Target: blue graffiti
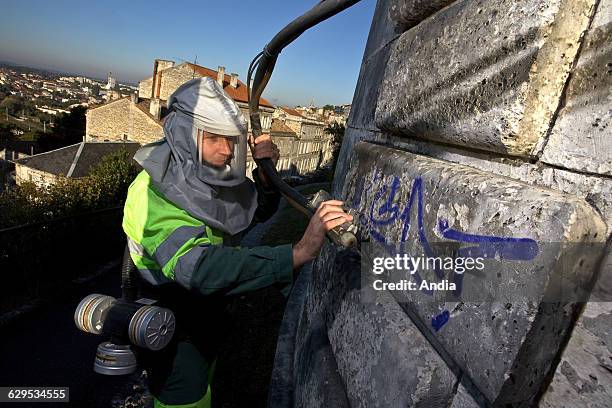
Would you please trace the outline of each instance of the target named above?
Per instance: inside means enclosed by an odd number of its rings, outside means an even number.
[[[415,200],[417,204],[417,229],[418,241],[427,257],[435,257],[435,252],[430,245],[427,236],[423,219],[424,197],[422,177],[416,177],[413,181],[408,201],[401,212],[395,198],[400,186],[400,179],[394,175],[389,184],[381,186],[374,196],[369,211],[369,220],[371,224],[370,235],[375,241],[382,245],[389,254],[405,254],[405,246],[412,223],[411,215]],[[471,234],[462,232],[449,227],[448,221],[440,218],[437,223],[438,228],[444,238],[454,241],[473,245],[459,248],[456,253],[456,257],[493,258],[501,260],[530,260],[536,257],[539,251],[537,242],[530,238],[518,238]],[[395,223],[399,219],[402,223],[401,236],[398,248],[389,243],[383,234],[375,228]],[[462,290],[463,274],[453,274],[452,280],[456,285],[455,296],[459,296]],[[436,266],[434,270],[436,277],[440,280],[444,278],[444,271]],[[360,189],[353,198],[353,202],[360,202],[363,189],[363,182]],[[422,278],[416,271],[413,275],[417,285],[421,286]],[[432,290],[422,288],[423,292],[429,295],[433,294]],[[378,173],[374,179],[383,178]]]
[[[444,311],[436,316],[432,317],[431,322],[432,327],[433,327],[436,332],[438,331],[449,321],[450,317],[450,313],[448,310],[444,310]]]

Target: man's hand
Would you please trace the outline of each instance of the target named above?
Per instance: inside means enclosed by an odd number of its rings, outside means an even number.
[[[258,159],[270,158],[275,166],[275,168],[280,156],[280,152],[277,146],[272,140],[270,134],[265,134],[257,137],[254,142],[255,146],[254,145],[253,158]],[[258,174],[261,180],[265,187],[269,188],[270,186],[264,172],[258,169]]]
[[[344,202],[336,200],[329,200],[321,203],[316,212],[312,217],[302,238],[293,248],[293,267],[297,268],[309,261],[314,259],[319,253],[324,241],[326,232],[348,221],[352,221],[353,217],[344,211],[341,206]]]
[[[253,155],[254,159],[259,159],[270,158],[275,167],[279,159],[280,155],[279,150],[277,146],[272,140],[270,134],[265,134],[256,138],[254,142],[255,143]]]

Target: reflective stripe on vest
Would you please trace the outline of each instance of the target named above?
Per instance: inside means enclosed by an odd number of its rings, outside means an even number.
[[[171,282],[162,272],[154,261],[149,258],[145,252],[143,246],[129,238],[128,239],[128,246],[131,257],[141,277],[147,282],[153,285],[159,285]]]

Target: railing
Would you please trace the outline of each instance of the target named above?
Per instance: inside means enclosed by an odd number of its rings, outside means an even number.
[[[125,244],[125,239],[121,227],[122,207],[114,207],[77,215],[59,218],[53,220],[12,227],[0,230],[0,278],[3,282],[0,286],[0,311],[4,311],[21,300],[29,298],[34,298],[63,286],[76,278],[93,272],[103,264],[111,260],[120,258]]]

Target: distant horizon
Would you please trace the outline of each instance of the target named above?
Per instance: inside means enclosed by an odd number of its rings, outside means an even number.
[[[79,76],[103,82],[107,81],[108,75],[105,77],[98,77],[88,74],[75,72],[54,70],[46,67],[38,66],[38,67],[12,61],[0,60],[0,67],[5,66],[43,71],[52,74],[64,76],[73,76],[77,77]],[[113,75],[118,85],[126,85],[138,87],[140,82],[133,83],[120,80]],[[340,106],[351,105],[352,101],[345,103],[338,103],[334,104],[328,103],[319,104],[314,106],[321,107],[327,105]],[[300,105],[276,104],[274,106],[288,106],[286,107],[308,106],[309,104]],[[217,70],[209,66],[205,68],[209,68]],[[146,77],[141,80],[147,79]]]
[[[249,62],[280,29],[316,4],[316,0],[286,2],[279,0],[264,0],[257,2],[198,2],[191,0],[161,9],[139,0],[127,3],[111,0],[105,4],[85,3],[74,0],[46,3],[29,0],[6,0],[0,18],[0,37],[8,39],[0,47],[0,60],[31,68],[105,80],[110,70],[118,82],[133,85],[152,75],[154,59],[169,59],[178,64],[187,61],[216,70],[218,66],[225,66],[228,73],[236,72],[244,83]],[[371,0],[362,1],[308,30],[283,50],[278,59],[274,72],[263,96],[275,105],[307,106],[314,97],[316,105],[351,104],[376,2]]]

